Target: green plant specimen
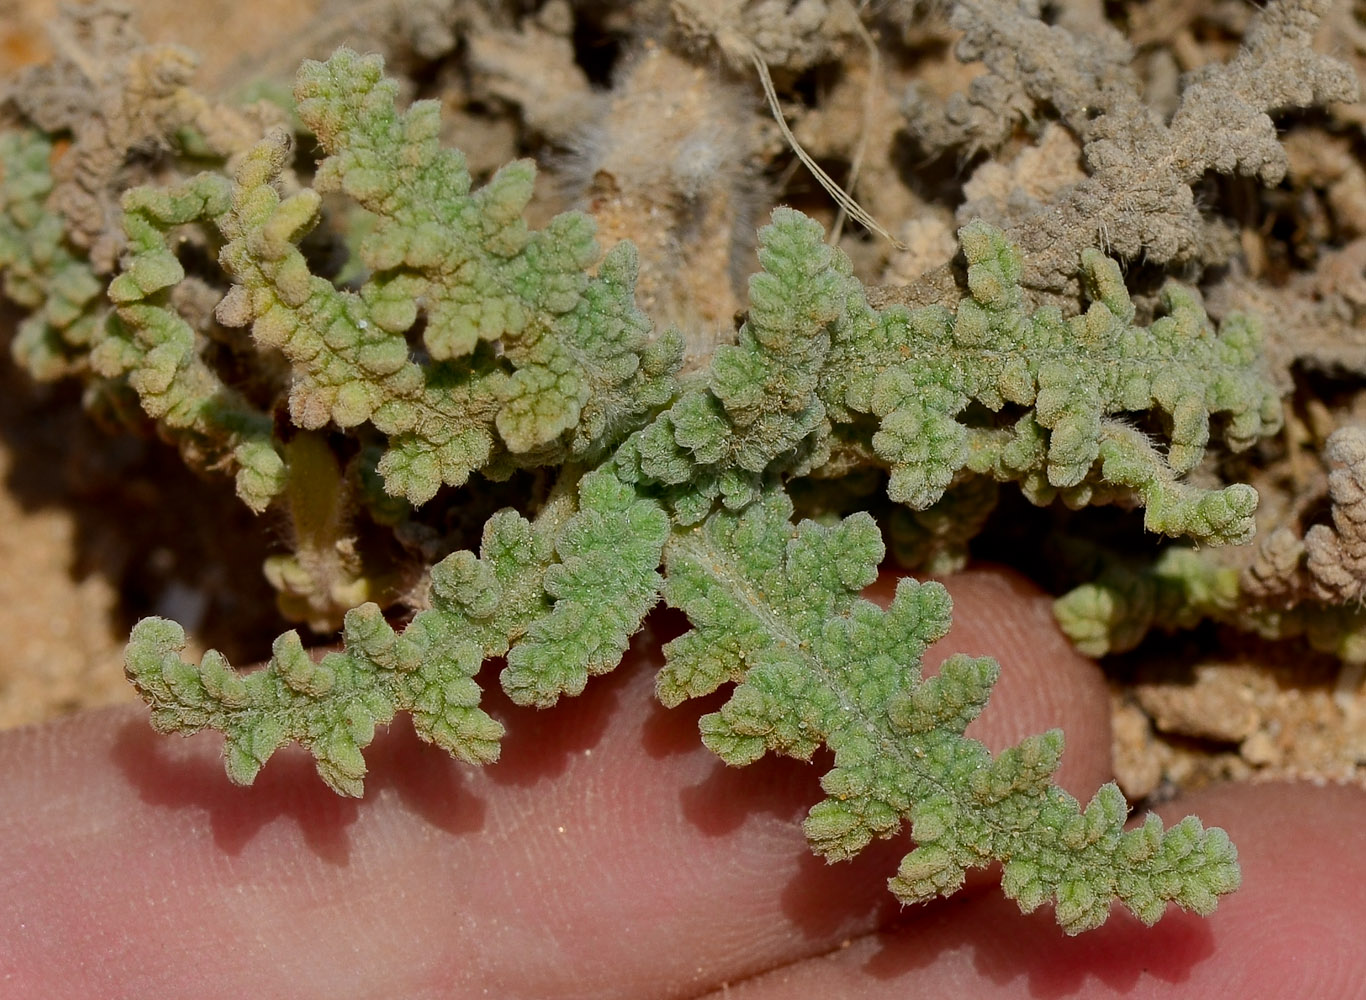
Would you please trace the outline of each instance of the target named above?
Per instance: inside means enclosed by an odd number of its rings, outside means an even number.
[[[657,685],[666,706],[733,684],[730,700],[702,720],[702,742],[734,766],[773,752],[806,759],[826,745],[835,759],[805,826],[814,851],[837,861],[908,827],[915,842],[889,886],[910,903],[955,892],[968,869],[1003,862],[1005,891],[1028,912],[1049,901],[1068,934],[1099,926],[1117,899],[1149,924],[1172,902],[1204,914],[1240,881],[1228,837],[1189,818],[1167,831],[1155,818],[1126,833],[1124,796],[1109,784],[1084,808],[1050,782],[1064,744],[1055,730],[993,756],[962,731],[983,708],[1000,669],[992,660],[955,656],[932,678],[921,677],[920,654],[948,629],[950,602],[941,586],[903,581],[886,611],[856,596],[875,578],[885,545],[869,512],[795,522],[790,490],[855,474],[887,475],[886,496],[932,524],[936,504],[989,504],[997,483],[1015,483],[1033,503],[1142,505],[1148,529],[1212,546],[1248,538],[1257,499],[1250,486],[1187,482],[1214,435],[1239,450],[1277,429],[1281,413],[1252,321],[1234,317],[1215,327],[1190,289],[1168,284],[1156,319],[1142,324],[1116,263],[1090,249],[1076,263],[1091,306],[1077,316],[1027,306],[1020,253],[997,228],[973,221],[959,231],[967,284],[954,301],[877,309],[817,222],[783,207],[761,231],[744,326],[701,367],[682,373],[683,338],[655,331],[634,303],[637,257],[629,242],[601,254],[590,217],[567,212],[535,230],[523,220],[535,176],[529,162],[510,163],[476,189],[460,153],[441,147],[436,103],[419,101],[401,113],[379,59],[343,50],[299,70],[296,114],[323,154],[310,176],[295,169],[295,138],[280,126],[214,169],[122,195],[123,252],[103,311],[67,271],[99,281],[63,241],[42,207],[42,138],[7,139],[0,239],[9,296],[21,304],[69,302],[22,340],[54,340],[109,393],[134,393],[160,430],[200,462],[232,473],[245,504],[288,514],[297,548],[267,566],[285,610],[323,630],[340,623],[343,649],[314,660],[294,631],[279,638],[265,668],[241,674],[213,651],[197,665],[183,662],[184,629],[157,617],[135,626],[126,669],[163,732],[223,731],[228,777],[249,784],[279,746],[296,741],[314,754],[321,777],[341,795],[362,795],[366,745],[399,711],[412,715],[418,735],[473,765],[497,760],[502,727],[481,709],[475,676],[486,659],[505,658],[500,684],[516,703],[547,707],[616,667],[648,611],[661,599],[687,616],[692,629],[668,645]],[[375,601],[388,571],[364,558],[350,533],[360,508],[370,524],[417,532],[415,513],[449,490],[476,491],[517,475],[538,477],[529,502],[486,517],[479,554],[462,547],[431,564],[402,627]],[[355,232],[342,280],[317,271],[304,242],[312,232]],[[1161,443],[1131,425],[1144,412],[1167,431]],[[214,363],[204,331],[231,354],[233,366]]]

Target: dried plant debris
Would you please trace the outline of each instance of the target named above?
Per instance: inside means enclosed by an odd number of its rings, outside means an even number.
[[[225,159],[243,150],[259,136],[263,124],[283,117],[265,106],[243,109],[211,101],[191,87],[196,59],[192,52],[173,45],[146,45],[133,25],[131,12],[124,8],[99,4],[74,9],[50,31],[57,58],[20,74],[0,94],[9,115],[50,135],[64,136],[70,144],[55,161],[47,208],[62,215],[67,239],[84,252],[97,274],[111,271],[122,248],[119,199],[124,190],[139,183],[168,178],[187,157]]]
[[[1099,245],[1122,258],[1166,265],[1205,267],[1225,263],[1238,247],[1228,223],[1202,214],[1193,188],[1209,173],[1244,175],[1274,185],[1284,176],[1287,161],[1269,113],[1356,99],[1357,83],[1349,67],[1311,49],[1312,35],[1326,3],[1308,0],[1270,5],[1250,24],[1241,49],[1226,63],[1209,65],[1185,80],[1175,111],[1167,121],[1144,101],[1127,40],[1113,27],[1079,35],[1033,16],[1023,4],[966,1],[956,4],[953,23],[964,33],[956,51],[961,59],[982,61],[988,71],[974,79],[968,91],[945,104],[913,97],[906,106],[912,132],[929,148],[999,151],[1020,126],[1051,112],[1077,140],[1086,176],[1040,196],[1014,185],[1006,197],[971,198],[959,208],[960,218],[981,217],[998,224],[1021,243],[1028,261],[1025,284],[1047,292],[1067,292],[1074,281],[1067,264],[1083,246]]]
[[[670,12],[680,33],[695,44],[715,45],[735,69],[743,67],[756,55],[766,63],[799,72],[819,64],[838,61],[855,40],[859,22],[855,6],[847,0],[744,0],[670,0]]]
[[[1332,503],[1332,527],[1320,524],[1311,526],[1304,536],[1305,560],[1313,594],[1320,599],[1338,603],[1359,602],[1366,591],[1366,428],[1354,426],[1340,429],[1328,441],[1326,456],[1335,467],[1329,478],[1329,490]]]

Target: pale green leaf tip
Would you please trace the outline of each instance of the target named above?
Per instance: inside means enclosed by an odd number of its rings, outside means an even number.
[[[861,555],[841,540],[862,526],[858,515],[834,526],[790,525],[791,503],[776,491],[741,513],[714,512],[701,527],[674,537],[667,550],[666,600],[687,613],[695,629],[669,644],[657,686],[671,701],[708,691],[719,678],[737,682],[727,703],[701,720],[703,742],[729,764],[746,765],[768,752],[808,758],[820,742],[834,752],[834,767],[821,780],[828,797],[812,808],[804,827],[813,848],[831,860],[850,858],[874,839],[892,836],[909,822],[916,844],[888,885],[904,904],[953,893],[963,884],[966,871],[996,859],[1005,863],[1005,889],[1027,912],[1052,899],[1059,924],[1069,935],[1099,927],[1117,899],[1149,921],[1167,900],[1204,914],[1237,885],[1236,854],[1224,833],[1184,821],[1164,834],[1150,826],[1135,835],[1122,833],[1127,804],[1114,784],[1100,789],[1085,810],[1050,782],[1062,754],[1062,733],[1056,730],[1026,739],[994,757],[962,733],[983,707],[1000,670],[994,660],[960,655],[947,660],[933,679],[920,677],[920,655],[947,630],[950,602],[942,585],[901,580],[891,606],[882,611],[857,597],[858,589],[882,555],[880,540]],[[692,690],[697,677],[714,679]]]

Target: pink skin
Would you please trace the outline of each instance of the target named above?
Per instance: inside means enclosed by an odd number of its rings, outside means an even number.
[[[818,794],[818,767],[783,759],[730,770],[698,745],[695,720],[718,701],[665,712],[652,701],[652,674],[660,659],[656,639],[640,641],[621,669],[545,715],[489,699],[509,729],[500,763],[480,771],[455,763],[400,725],[369,748],[365,799],[344,801],[327,790],[298,751],[278,754],[250,789],[232,787],[222,773],[216,736],[170,739],[151,733],[140,706],[95,712],[0,737],[0,997],[236,997],[762,998],[960,996],[983,997],[1341,997],[1366,995],[1366,963],[1359,940],[1366,909],[1366,796],[1352,789],[1282,785],[1216,789],[1164,810],[1169,822],[1190,810],[1229,830],[1243,858],[1244,886],[1207,921],[1174,911],[1151,930],[1118,911],[1101,931],[1067,939],[1046,910],[1024,918],[982,875],[954,899],[900,912],[885,886],[906,841],[878,844],[855,862],[828,867],[807,852],[798,823]],[[1018,578],[977,571],[952,581],[958,625],[937,650],[994,655],[1005,665],[996,701],[971,732],[997,749],[1029,733],[1061,724],[1069,736],[1060,783],[1084,800],[1108,774],[1106,690],[1094,666],[1070,650],[1051,624],[1047,601]]]

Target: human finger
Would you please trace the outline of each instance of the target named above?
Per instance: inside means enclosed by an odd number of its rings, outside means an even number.
[[[404,726],[371,747],[366,799],[340,800],[317,781],[302,753],[273,760],[250,789],[231,787],[221,773],[216,736],[172,741],[150,732],[141,711],[113,710],[0,737],[0,948],[0,967],[44,996],[191,994],[206,997],[281,992],[294,996],[472,996],[487,988],[502,996],[680,997],[820,953],[891,918],[897,909],[884,884],[906,844],[879,844],[854,863],[827,867],[806,850],[798,822],[819,795],[817,768],[784,759],[728,769],[697,743],[697,716],[716,702],[665,712],[652,699],[652,676],[660,661],[658,633],[640,637],[622,669],[548,713],[491,701],[508,728],[502,761],[479,771],[417,743]],[[1072,652],[1050,623],[1046,599],[1009,575],[978,572],[954,582],[958,626],[939,650],[999,655],[1005,665],[997,703],[975,725],[975,734],[997,747],[1038,729],[1062,724],[1072,740],[1061,780],[1085,795],[1105,776],[1108,760],[1105,695],[1093,666]]]
[[[997,894],[982,894],[908,912],[901,926],[849,940],[844,946],[713,993],[710,1000],[800,1000],[812,996],[872,1000],[938,995],[962,995],[976,998],[1069,997],[1175,1000],[1251,1000],[1291,997],[1347,998],[1366,995],[1366,964],[1359,941],[1366,908],[1366,793],[1351,787],[1320,787],[1306,784],[1228,785],[1194,795],[1158,810],[1171,822],[1189,811],[1225,828],[1238,846],[1244,879],[1241,890],[1223,899],[1209,918],[1173,912],[1149,929],[1122,911],[1099,929],[1070,939],[1059,932],[1048,912],[1022,917],[1010,902]]]

